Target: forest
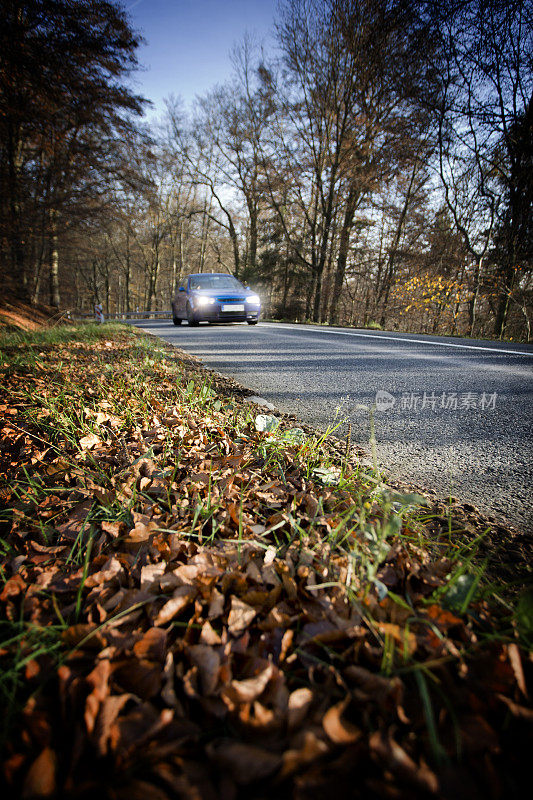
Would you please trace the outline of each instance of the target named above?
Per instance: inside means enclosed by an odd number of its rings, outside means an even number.
[[[282,0],[275,22],[275,46],[270,53],[249,35],[233,47],[231,79],[214,87],[187,110],[179,97],[179,78],[160,118],[144,117],[150,103],[132,89],[142,31],[134,31],[124,9],[117,2],[101,0],[4,0],[0,13],[0,265],[5,286],[31,302],[87,313],[100,301],[106,314],[169,309],[175,285],[188,272],[229,272],[261,293],[266,318],[421,332],[531,341],[533,288],[533,2],[521,0]]]

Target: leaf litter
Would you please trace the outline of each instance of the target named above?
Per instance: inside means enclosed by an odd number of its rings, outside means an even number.
[[[531,742],[531,593],[521,594],[516,615],[484,591],[467,551],[454,562],[450,528],[420,514],[419,497],[391,493],[369,469],[341,456],[336,446],[270,415],[256,415],[233,388],[202,371],[193,360],[132,333],[110,327],[103,338],[72,334],[71,341],[53,346],[18,346],[32,370],[10,366],[13,347],[4,353],[0,465],[2,506],[0,686],[4,709],[2,770],[7,795],[15,797],[130,798],[325,798],[344,792],[348,797],[514,797],[528,773],[526,756]]]

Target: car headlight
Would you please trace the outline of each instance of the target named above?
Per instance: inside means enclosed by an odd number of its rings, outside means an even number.
[[[196,303],[200,306],[210,305],[214,303],[215,302],[215,298],[207,296],[202,296],[200,295],[195,298]]]
[[[260,303],[260,297],[257,295],[251,295],[246,298],[246,302],[250,304],[251,305],[259,305]]]

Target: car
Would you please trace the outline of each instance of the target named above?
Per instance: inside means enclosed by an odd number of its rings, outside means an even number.
[[[230,274],[221,273],[198,273],[189,275],[181,281],[172,300],[172,314],[173,324],[179,326],[185,318],[190,326],[196,326],[202,321],[213,322],[247,322],[250,326],[258,323],[261,307],[260,297]]]

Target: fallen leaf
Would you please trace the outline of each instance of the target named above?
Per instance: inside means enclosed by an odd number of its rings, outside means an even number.
[[[84,437],[79,440],[79,445],[83,450],[87,450],[92,449],[97,445],[102,443],[102,441],[96,434],[92,433]]]
[[[238,597],[232,596],[231,601],[231,609],[229,614],[228,623],[229,632],[233,635],[237,635],[246,629],[257,614],[256,610],[239,599]]]
[[[242,680],[232,680],[229,685],[225,687],[222,693],[224,697],[227,697],[232,703],[250,703],[257,699],[263,693],[275,671],[273,664],[268,664],[266,668],[253,677]]]
[[[417,640],[415,634],[406,628],[403,628],[393,623],[376,622],[376,627],[381,633],[394,639],[401,646],[401,653],[403,657],[412,656],[417,648]]]
[[[350,696],[330,708],[325,714],[322,721],[323,727],[329,738],[336,744],[349,744],[355,742],[361,735],[361,730],[350,722],[342,719],[342,715],[350,702]]]
[[[328,752],[328,747],[326,743],[317,737],[313,731],[305,731],[303,744],[300,748],[287,750],[283,755],[283,764],[279,778],[284,778],[290,775],[303,766],[313,763],[321,756]]]
[[[163,676],[161,662],[135,658],[131,658],[126,661],[116,666],[113,674],[114,678],[126,692],[130,692],[142,700],[149,700],[155,696],[161,689]]]
[[[172,598],[166,602],[160,610],[154,621],[155,626],[164,625],[182,612],[186,608],[190,605],[196,594],[196,590],[191,586],[183,586],[177,588],[173,594]]]
[[[0,600],[4,601],[21,593],[26,588],[26,584],[21,575],[17,573],[6,582],[0,595]]]
[[[255,423],[255,427],[257,431],[262,432],[269,432],[274,431],[278,428],[281,420],[271,415],[265,415],[261,414],[256,416]]]
[[[158,628],[154,627],[148,629],[141,639],[134,643],[133,650],[138,659],[147,659],[153,661],[157,661],[164,665],[166,654],[166,648],[167,632]]]
[[[107,754],[109,738],[111,734],[111,728],[120,713],[129,700],[133,699],[133,695],[126,693],[127,694],[115,695],[105,697],[101,704],[93,732],[93,739],[100,755],[103,756]]]
[[[293,691],[289,696],[288,705],[288,725],[289,729],[293,729],[299,727],[307,714],[313,699],[313,693],[309,688],[303,687]]]
[[[370,749],[378,758],[385,768],[406,782],[432,794],[436,794],[439,788],[438,778],[425,764],[418,766],[399,744],[394,740],[390,732],[374,732],[369,739]]]
[[[507,647],[509,658],[519,689],[526,698],[528,697],[526,682],[519,649],[516,643],[510,643]]]
[[[222,615],[224,611],[225,599],[224,595],[215,588],[211,594],[210,603],[208,611],[208,618],[213,619],[218,617]]]
[[[160,578],[164,575],[166,567],[165,561],[159,563],[143,566],[141,570],[141,590],[149,591],[150,590],[157,591],[160,585]]]
[[[278,769],[281,764],[280,756],[255,746],[237,742],[226,741],[215,745],[208,745],[207,750],[209,756],[222,768],[229,772],[235,782],[240,785],[245,785],[266,778]]]
[[[140,543],[148,541],[155,530],[157,530],[158,526],[156,522],[151,521],[147,524],[141,522],[137,522],[134,527],[127,535],[127,540],[124,542],[130,541],[136,543]]]
[[[221,642],[221,638],[216,632],[213,628],[209,621],[207,620],[202,627],[202,630],[200,636],[200,643],[208,645],[219,645]]]
[[[125,533],[126,529],[125,523],[121,521],[117,522],[102,521],[100,524],[101,529],[110,535],[114,538],[117,538]]]
[[[54,751],[49,747],[45,747],[33,762],[30,767],[26,775],[22,792],[22,798],[44,798],[53,796],[56,792],[56,778],[57,760]]]
[[[108,584],[121,573],[122,573],[123,569],[121,564],[116,557],[110,557],[101,570],[88,576],[85,582],[85,586],[89,588],[93,588],[104,583]]]
[[[108,683],[111,672],[110,663],[108,659],[102,659],[87,677],[86,682],[93,688],[86,699],[85,706],[84,718],[87,730],[90,735],[93,732],[97,715],[101,704],[108,694],[109,690]]]
[[[219,678],[220,660],[220,656],[213,647],[200,644],[189,647],[188,651],[192,664],[198,668],[203,694],[208,695],[213,694],[217,686]]]

